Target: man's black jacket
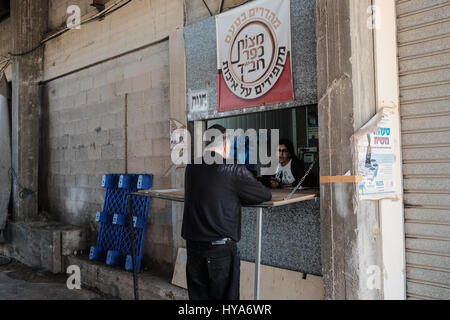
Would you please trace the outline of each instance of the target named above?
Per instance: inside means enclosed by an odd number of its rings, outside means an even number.
[[[228,237],[236,241],[240,241],[241,233],[241,203],[250,204],[257,204],[271,200],[271,191],[259,182],[244,165],[236,164],[215,164],[209,165],[204,164],[189,164],[186,169],[185,176],[185,195],[184,212],[182,228],[182,237],[187,240],[196,241],[213,241]]]

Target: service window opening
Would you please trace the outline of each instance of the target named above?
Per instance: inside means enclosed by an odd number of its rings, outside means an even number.
[[[306,170],[315,160],[315,164],[310,173],[308,179],[310,183],[310,187],[319,188],[319,166],[318,155],[319,157],[318,120],[317,105],[309,105],[300,107],[247,114],[211,120],[206,120],[206,129],[215,124],[219,124],[228,129],[241,129],[245,131],[249,129],[254,129],[257,131],[260,129],[279,129],[279,139],[287,139],[291,141],[294,147],[295,154],[304,164]],[[270,137],[270,130],[268,132]]]

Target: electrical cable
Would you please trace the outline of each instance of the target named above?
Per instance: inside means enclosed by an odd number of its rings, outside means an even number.
[[[117,0],[115,3],[108,7],[103,10],[92,17],[80,22],[80,24],[76,25],[71,28],[66,27],[66,28],[57,32],[42,40],[38,45],[31,49],[25,52],[19,53],[13,53],[9,52],[8,54],[10,57],[14,57],[23,56],[33,52],[43,46],[47,42],[61,35],[74,28],[93,21],[97,19],[103,18],[111,14],[117,10],[128,4],[133,0]],[[127,1],[118,7],[114,8],[123,1]]]
[[[11,180],[12,178],[14,183],[14,180],[16,185],[19,189],[19,198],[23,200],[24,199],[31,195],[35,194],[37,192],[33,190],[22,186],[19,182],[17,175],[14,169],[12,167],[9,169],[9,173]]]
[[[7,60],[4,66],[0,68],[0,81],[4,78],[2,77],[6,74],[4,72],[9,65],[11,64],[11,60]]]
[[[210,14],[210,16],[214,16],[213,15],[211,11],[205,1],[206,0],[203,0],[203,2],[207,9]]]
[[[5,256],[0,254],[0,266],[5,266],[11,263],[13,259],[11,257]],[[7,261],[2,261],[2,260],[6,260]]]
[[[226,8],[227,10],[236,8],[240,6],[244,5],[253,0],[248,0],[242,3],[240,3],[236,5],[230,6]]]

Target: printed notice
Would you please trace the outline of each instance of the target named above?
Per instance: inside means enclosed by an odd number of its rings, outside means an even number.
[[[394,167],[396,158],[394,152],[394,144],[392,112],[389,108],[384,108],[352,137],[355,145],[358,157],[357,170],[363,179],[358,186],[359,199],[364,200],[378,200],[388,198],[397,198],[396,187],[394,181]]]

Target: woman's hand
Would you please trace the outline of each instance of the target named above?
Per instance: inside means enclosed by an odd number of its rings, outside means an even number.
[[[277,181],[273,180],[271,180],[270,183],[272,188],[278,188],[280,185]]]

